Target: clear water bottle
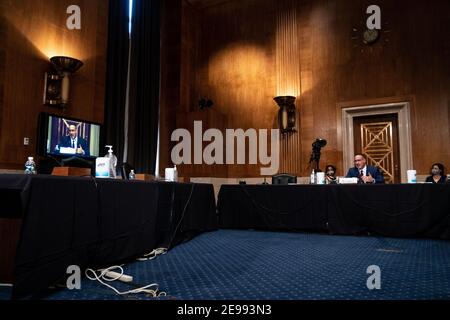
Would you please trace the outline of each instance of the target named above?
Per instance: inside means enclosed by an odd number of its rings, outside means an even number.
[[[316,184],[316,176],[315,171],[313,168],[310,178],[310,184]]]
[[[25,164],[25,174],[36,174],[36,165],[33,157],[28,157],[28,159]]]
[[[176,165],[174,165],[174,170],[173,168],[174,172],[174,180],[172,181],[177,182],[178,180],[178,174]]]
[[[135,178],[135,173],[133,169],[132,169],[129,174],[129,180],[134,180]]]

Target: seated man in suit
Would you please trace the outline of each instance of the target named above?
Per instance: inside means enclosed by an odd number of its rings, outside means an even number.
[[[62,147],[76,149],[76,154],[81,155],[89,156],[89,151],[86,140],[78,136],[77,127],[74,125],[70,125],[69,128],[69,135],[62,138],[61,140],[60,147]]]
[[[346,177],[355,177],[359,179],[359,183],[369,183],[367,184],[376,183],[380,184],[384,183],[384,179],[383,174],[379,171],[377,167],[371,166],[367,166],[367,161],[364,155],[360,154],[356,154],[354,158],[355,167],[349,169]]]

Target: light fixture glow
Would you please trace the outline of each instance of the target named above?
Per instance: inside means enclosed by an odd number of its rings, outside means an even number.
[[[51,63],[56,70],[58,74],[50,73],[51,74],[45,73],[44,100],[44,104],[48,105],[65,107],[69,101],[69,91],[70,83],[69,76],[83,66],[83,62],[77,59],[65,56],[55,56],[50,58]]]

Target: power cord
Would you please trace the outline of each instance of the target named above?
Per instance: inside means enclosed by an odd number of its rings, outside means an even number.
[[[145,293],[150,295],[155,298],[168,295],[164,292],[158,292],[159,285],[156,283],[150,284],[145,286],[122,292],[121,292],[112,286],[103,281],[112,282],[120,279],[125,276],[122,266],[112,266],[104,269],[99,269],[96,271],[90,268],[85,270],[85,274],[88,279],[93,281],[97,281],[109,288],[119,295],[135,294],[140,293]],[[119,272],[112,271],[118,269]],[[149,289],[153,287],[155,289]],[[96,273],[99,272],[99,274]],[[113,276],[110,275],[113,274]]]
[[[288,216],[296,213],[301,211],[302,209],[307,207],[311,203],[311,199],[304,205],[291,211],[287,212],[273,210],[265,206],[260,203],[250,194],[245,185],[239,185],[242,189],[244,193],[250,200],[255,208],[260,209],[255,212],[262,218],[262,219],[267,226],[273,225],[270,221],[277,224],[280,229],[291,231],[296,231],[296,229],[289,226],[283,223],[281,216]],[[267,215],[262,212],[259,210],[267,212]]]
[[[194,189],[195,185],[193,182],[191,185],[191,188],[189,196],[186,202],[182,212],[181,217],[170,239],[169,243],[167,247],[167,250],[169,250],[175,237],[178,230],[184,218],[188,205],[190,204]]]
[[[178,230],[184,218],[187,208],[190,203],[193,193],[195,185],[195,183],[191,184],[191,188],[190,193],[186,202],[183,209],[180,219],[177,224],[174,231],[170,237],[169,244],[168,242],[167,248],[157,248],[146,254],[145,254],[136,260],[141,261],[143,261],[155,259],[157,256],[162,255],[167,253],[170,248]],[[173,211],[174,193],[175,193],[173,190],[172,199],[172,209]],[[171,215],[172,217],[172,212]]]
[[[82,176],[85,177],[89,177],[94,184],[96,189],[98,188],[98,185],[97,180],[94,176],[88,175],[90,176]]]
[[[0,287],[13,287],[13,284],[5,283],[0,283]]]
[[[112,266],[104,269],[99,269],[96,271],[90,268],[86,269],[85,272],[86,277],[90,280],[99,282],[105,286],[111,289],[116,293],[120,295],[143,293],[148,294],[155,298],[165,296],[167,296],[167,293],[163,291],[158,292],[159,284],[155,283],[127,291],[121,292],[112,286],[103,281],[110,282],[119,280],[131,284],[132,278],[129,276],[124,275],[123,267],[119,266]],[[166,254],[169,249],[178,230],[184,218],[188,206],[191,200],[193,193],[195,184],[192,184],[189,196],[185,204],[179,221],[171,237],[167,248],[157,248],[137,259],[139,261],[145,261],[154,259],[160,255]],[[94,177],[93,180],[97,188],[97,183]],[[112,271],[118,269],[119,272]],[[149,289],[153,287],[155,289]]]
[[[157,256],[162,255],[167,253],[168,249],[169,248],[158,248],[153,250],[149,253],[145,254],[138,258],[136,259],[139,261],[143,261],[152,260],[156,258]]]
[[[154,298],[162,297],[163,296],[167,296],[167,292],[159,291],[159,285],[155,283],[144,286],[138,287],[139,286],[132,282],[133,278],[130,276],[124,275],[124,271],[122,266],[115,265],[104,269],[99,269],[96,271],[93,269],[89,268],[85,270],[85,274],[88,279],[94,281],[98,281],[103,285],[113,290],[117,294],[122,295],[142,293],[145,293],[149,295]],[[118,280],[137,287],[137,288],[127,291],[121,292],[112,286],[104,282],[112,282]],[[148,260],[153,259],[157,256],[161,254],[165,254],[168,250],[165,248],[158,248],[143,256],[141,260]],[[98,189],[98,183],[96,177],[90,176],[91,180],[93,183],[96,189]],[[100,208],[100,200],[98,199]],[[117,272],[112,270],[119,270]]]

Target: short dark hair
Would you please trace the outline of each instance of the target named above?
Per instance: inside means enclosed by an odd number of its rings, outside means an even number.
[[[365,155],[361,153],[358,153],[354,155],[354,157],[358,156],[362,156],[366,161],[367,159]]]
[[[444,173],[445,169],[444,165],[440,163],[435,163],[433,164],[432,165],[430,171],[431,175],[433,173],[431,172],[434,166],[436,166],[440,169],[441,173],[441,176],[443,176],[446,174]]]
[[[333,165],[329,164],[325,166],[325,172],[328,171],[328,168],[332,168],[334,171],[335,173],[337,170],[337,168]]]

